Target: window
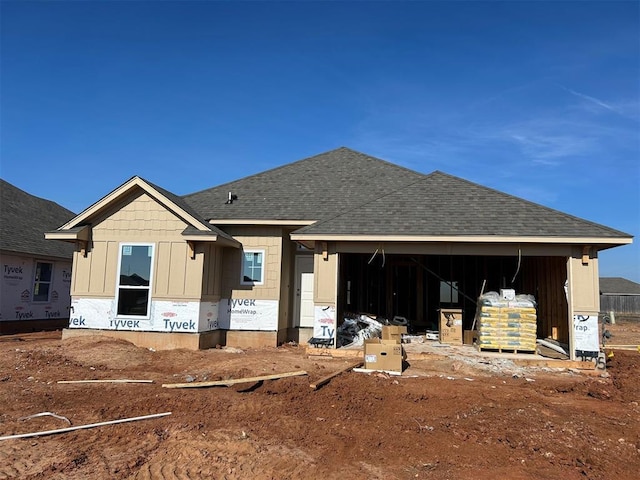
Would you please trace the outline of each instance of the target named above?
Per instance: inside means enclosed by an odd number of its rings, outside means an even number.
[[[241,274],[242,274],[241,284],[246,285],[263,284],[264,278],[264,257],[265,253],[264,250],[245,250],[243,253],[242,270]]]
[[[41,262],[36,262],[36,266],[34,279],[33,296],[33,302],[48,302],[49,298],[52,275],[53,267],[53,263]]]
[[[153,245],[147,244],[121,244],[120,248],[117,293],[117,316],[149,317],[149,312],[153,253]]]
[[[444,303],[457,304],[458,302],[458,282],[454,281],[450,282],[442,281],[440,283],[440,303]]]

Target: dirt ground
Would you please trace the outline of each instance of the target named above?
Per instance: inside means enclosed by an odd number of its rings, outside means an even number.
[[[22,419],[30,415],[49,411],[68,418],[74,426],[166,412],[169,416],[31,438],[0,440],[0,478],[45,479],[415,479],[636,479],[640,470],[640,351],[613,350],[604,376],[588,375],[567,369],[517,366],[507,359],[466,357],[462,346],[455,355],[432,353],[409,355],[409,367],[399,376],[350,372],[338,376],[314,392],[309,384],[353,362],[355,358],[319,358],[294,345],[258,350],[215,349],[204,351],[153,351],[99,336],[62,340],[59,331],[0,337],[0,436],[69,427],[67,421],[49,416]],[[162,388],[162,384],[259,376],[302,370],[309,375],[224,387],[174,389]],[[640,343],[640,322],[617,321],[610,344]],[[61,384],[57,381],[84,379],[146,379],[154,383],[103,383]]]

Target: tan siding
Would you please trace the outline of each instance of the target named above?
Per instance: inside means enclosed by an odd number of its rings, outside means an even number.
[[[169,261],[171,254],[171,243],[167,242],[158,242],[156,246],[155,272],[154,277],[155,280],[153,289],[155,294],[161,296],[166,296],[169,292],[169,282],[170,274]]]
[[[171,297],[176,295],[181,296],[184,294],[185,286],[186,250],[186,243],[182,245],[173,243],[172,242],[170,251],[169,258],[159,259],[169,263],[169,270],[168,274],[169,278],[168,293]]]
[[[326,261],[323,257],[322,246],[322,242],[316,243],[316,249],[314,257],[314,303],[318,304],[336,306],[337,297],[337,273],[338,255],[335,250],[335,244],[328,243],[328,257]]]
[[[200,298],[201,296],[204,268],[204,250],[202,246],[198,245],[196,248],[196,253],[195,258],[191,258],[190,250],[187,244],[183,244],[184,248],[180,249],[182,250],[183,262],[186,262],[185,266],[184,295],[193,298]]]
[[[73,268],[72,273],[73,281],[71,291],[71,296],[84,294],[89,292],[89,283],[91,267],[91,261],[92,255],[90,251],[85,258],[79,251],[74,252]]]
[[[112,241],[107,243],[107,250],[105,274],[105,280],[104,293],[107,295],[115,295],[119,253],[119,242]],[[95,261],[101,261],[97,256]]]
[[[232,227],[224,229],[242,243],[245,250],[265,250],[264,281],[263,285],[241,285],[240,281],[241,271],[242,250],[236,249],[226,249],[223,261],[223,288],[222,297],[227,298],[248,298],[266,300],[280,300],[281,265],[282,257],[282,229],[273,227],[261,227],[257,228],[243,227]]]
[[[109,240],[117,240],[137,242],[154,241],[173,238],[177,240],[187,224],[145,193],[140,192],[131,195],[124,201],[116,205],[101,218],[94,226],[92,232],[94,241]]]
[[[89,291],[94,292],[105,292],[106,271],[107,263],[101,260],[108,258],[107,257],[108,242],[95,242],[92,247],[91,260],[92,258],[89,279]]]
[[[222,293],[222,277],[223,271],[222,269],[224,252],[229,252],[235,250],[231,248],[216,248],[215,251],[216,253],[214,263],[215,270],[215,274],[214,279],[215,283],[214,287],[213,292],[216,297],[220,297]]]
[[[222,260],[223,252],[228,251],[230,252],[236,249],[225,249],[211,245],[206,245],[205,251],[205,265],[203,268],[203,299],[210,301],[219,301],[221,293],[222,271]]]
[[[92,247],[89,251],[86,258],[79,254],[75,255],[73,271],[73,288],[72,295],[109,296],[115,295],[119,248],[121,242],[138,242],[155,244],[153,291],[152,295],[156,298],[197,299],[201,297],[204,250],[200,246],[195,259],[190,258],[188,247],[181,234],[188,224],[141,190],[133,193],[104,212],[101,217],[97,218],[92,229]]]
[[[291,292],[293,281],[293,256],[295,252],[295,248],[290,240],[283,239],[282,250],[281,280],[280,291],[280,305],[278,325],[280,329],[285,329],[293,324],[292,313],[293,309]]]
[[[214,281],[214,277],[215,273],[214,268],[214,263],[213,263],[215,254],[214,250],[211,245],[206,245],[203,247],[204,255],[204,264],[202,286],[202,298],[213,296]]]
[[[597,314],[600,308],[599,301],[598,259],[592,257],[586,265],[582,263],[582,251],[578,249],[574,252],[574,256],[570,259],[571,265],[571,282],[572,305],[574,313]]]

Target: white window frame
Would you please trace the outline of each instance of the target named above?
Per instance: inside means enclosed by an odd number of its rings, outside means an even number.
[[[265,249],[245,249],[241,251],[240,278],[240,285],[263,285],[265,277],[266,253]],[[257,254],[255,253],[261,254],[262,258],[262,264],[260,274],[260,281],[248,281],[244,280],[245,260],[247,254]]]
[[[51,261],[39,260],[35,260],[34,270],[33,270],[32,293],[31,298],[33,303],[47,303],[50,301],[52,292],[53,282],[55,264]],[[38,264],[47,264],[51,265],[51,275],[49,281],[42,281],[37,279],[38,269]],[[35,295],[36,297],[36,284],[48,284],[49,287],[46,300],[36,300]]]
[[[115,318],[145,319],[149,319],[151,315],[151,307],[154,269],[155,257],[155,243],[120,242],[119,246],[118,263],[116,281],[115,310]],[[135,289],[148,290],[147,310],[146,315],[122,315],[118,314],[118,309],[121,285],[120,284],[120,280],[122,261],[122,255],[124,246],[146,246],[151,248],[151,254],[149,286],[125,286],[123,288],[137,290]]]

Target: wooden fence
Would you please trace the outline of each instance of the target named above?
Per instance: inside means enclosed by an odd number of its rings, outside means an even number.
[[[640,295],[600,295],[600,311],[605,312],[613,311],[617,314],[627,313],[625,314],[640,314]]]

